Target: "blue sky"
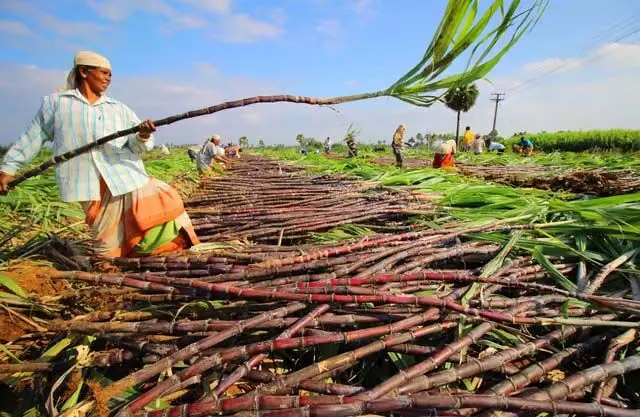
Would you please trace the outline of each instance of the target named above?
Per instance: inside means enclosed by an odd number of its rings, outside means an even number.
[[[158,118],[227,100],[262,94],[287,93],[316,96],[342,95],[381,89],[392,83],[419,59],[446,7],[443,0],[140,0],[0,1],[0,143],[10,143],[20,134],[37,109],[40,98],[60,86],[74,54],[79,49],[93,49],[109,57],[115,70],[110,94],[131,106],[140,117]],[[635,80],[640,66],[640,34],[631,34],[640,27],[640,3],[636,0],[553,0],[540,24],[514,47],[489,76],[493,84],[481,82],[481,94],[476,107],[462,118],[480,132],[490,129],[492,114],[491,91],[507,91],[507,98],[499,113],[498,130],[505,134],[521,130],[531,131],[588,128],[640,128],[638,119],[640,82]],[[341,136],[352,121],[366,141],[389,140],[397,124],[406,123],[409,134],[428,131],[442,132],[455,130],[455,114],[439,105],[427,109],[413,107],[386,97],[370,102],[338,106],[337,111],[284,104],[261,105],[225,112],[199,120],[184,121],[159,131],[158,142],[194,143],[216,132],[232,140],[243,135],[273,143],[293,143],[297,132],[316,137]]]

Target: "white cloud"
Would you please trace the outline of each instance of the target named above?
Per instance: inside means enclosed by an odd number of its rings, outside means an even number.
[[[124,0],[87,0],[87,4],[97,13],[101,16],[109,20],[116,21],[123,21],[132,14],[139,11],[155,14],[161,14],[169,17],[179,15],[169,4],[162,0],[138,0],[134,1]]]
[[[180,2],[188,4],[204,11],[216,14],[225,14],[229,12],[231,8],[231,0],[180,0]]]
[[[640,44],[609,43],[601,46],[587,60],[594,63],[597,65],[610,69],[623,69],[640,67]]]
[[[526,75],[540,75],[552,73],[558,73],[576,70],[582,66],[582,60],[573,58],[561,58],[555,57],[539,61],[532,62],[525,65],[524,64],[523,71]]]
[[[183,29],[199,29],[205,27],[207,24],[206,20],[195,14],[187,14],[179,12],[166,1],[162,0],[138,0],[134,1],[126,0],[87,0],[87,4],[99,15],[109,20],[116,22],[121,22],[125,20],[135,13],[142,13],[155,14],[163,16],[167,19],[168,24],[161,28],[161,32],[168,34]]]
[[[92,23],[65,21],[61,20],[56,17],[42,13],[36,17],[41,26],[53,31],[60,36],[70,38],[83,38],[94,37],[107,30],[107,27],[103,25]]]
[[[269,20],[273,22],[276,26],[284,26],[286,19],[286,13],[284,9],[280,8],[272,8],[263,12],[264,16]]]
[[[377,12],[378,0],[353,0],[350,4],[350,8],[356,16],[362,20],[368,20],[372,18]]]
[[[317,22],[315,29],[317,33],[318,33],[325,39],[327,48],[335,50],[342,47],[344,43],[344,33],[343,26],[341,21],[337,19],[325,19]]]
[[[342,36],[342,26],[341,22],[337,19],[326,19],[318,22],[316,26],[316,31],[321,34],[328,37],[332,38],[336,38]]]
[[[105,25],[80,21],[64,20],[45,12],[43,8],[37,6],[33,3],[23,1],[21,2],[0,2],[0,10],[5,10],[11,13],[19,15],[35,22],[39,27],[53,32],[61,37],[68,38],[82,38],[83,40],[89,38],[94,38],[107,29]],[[22,22],[0,21],[5,22],[5,26],[0,24],[0,32],[2,32],[2,26],[4,26],[5,31],[13,31],[14,34],[39,36],[38,30],[31,31]],[[52,39],[49,35],[46,41],[58,43],[59,39]]]
[[[257,41],[263,39],[271,39],[279,37],[284,33],[284,29],[277,25],[268,22],[256,20],[245,14],[234,14],[224,18],[216,27],[215,37],[220,40],[233,43],[245,43]]]
[[[30,29],[22,22],[5,20],[0,20],[0,32],[16,36],[25,36],[31,33]]]
[[[626,43],[608,43],[602,45],[592,52],[583,57],[571,58],[566,58],[554,57],[539,61],[532,62],[523,66],[522,72],[525,75],[542,77],[551,74],[559,74],[578,70],[584,68],[597,68],[617,70],[621,70],[640,67],[640,44]]]

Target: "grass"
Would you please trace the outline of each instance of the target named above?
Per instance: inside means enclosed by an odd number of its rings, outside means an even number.
[[[613,129],[609,130],[569,131],[563,131],[550,133],[544,132],[525,136],[532,139],[536,148],[546,152],[558,151],[575,152],[599,152],[606,151],[629,152],[635,152],[640,151],[640,130],[618,129]],[[513,138],[506,142],[510,144],[517,142],[520,138]]]

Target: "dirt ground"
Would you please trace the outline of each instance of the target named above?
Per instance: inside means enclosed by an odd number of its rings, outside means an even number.
[[[44,296],[53,296],[67,288],[63,281],[53,280],[49,277],[59,274],[57,270],[51,267],[42,264],[29,261],[11,262],[8,269],[0,271],[1,274],[10,278],[24,290],[27,294],[36,298]],[[10,309],[4,309],[0,314],[0,341],[6,341],[13,340],[25,334],[36,331],[36,329],[18,316],[18,314],[29,319],[29,314],[23,310],[16,314],[12,313]]]

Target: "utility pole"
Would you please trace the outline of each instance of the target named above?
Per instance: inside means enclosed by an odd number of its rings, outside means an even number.
[[[494,113],[493,126],[492,131],[495,131],[496,127],[497,116],[498,106],[499,102],[505,100],[504,96],[506,95],[503,93],[492,93],[491,101],[495,101],[495,108]]]

